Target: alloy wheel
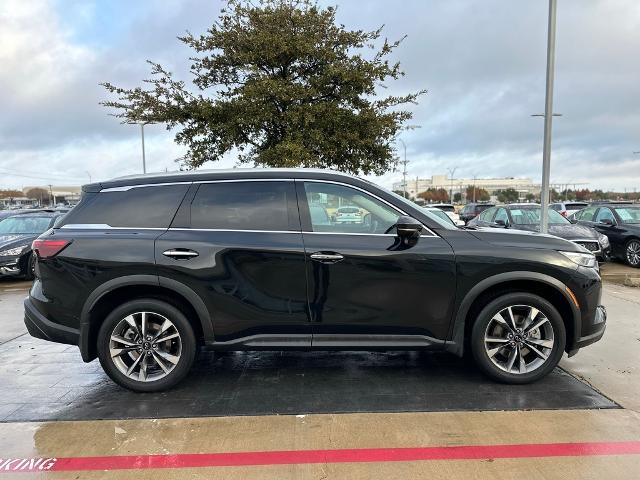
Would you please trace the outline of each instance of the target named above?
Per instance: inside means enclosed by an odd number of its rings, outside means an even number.
[[[179,361],[182,351],[182,340],[179,332],[173,322],[166,317],[157,313],[144,311],[130,314],[118,322],[111,334],[109,342],[109,353],[114,364],[122,374],[133,380],[144,382],[156,381],[165,377],[175,368]]]
[[[491,362],[500,369],[511,374],[526,374],[536,370],[546,363],[552,352],[555,342],[553,326],[545,314],[535,307],[524,305],[513,305],[502,309],[492,317],[486,328],[484,338],[485,350]]]
[[[629,242],[627,246],[626,252],[626,256],[629,264],[633,266],[640,266],[640,241],[634,240]]]

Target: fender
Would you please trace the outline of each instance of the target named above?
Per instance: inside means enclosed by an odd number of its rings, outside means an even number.
[[[100,299],[110,292],[122,287],[139,285],[160,286],[174,291],[186,299],[197,313],[203,332],[205,341],[213,340],[213,325],[208,311],[200,296],[187,286],[177,281],[167,278],[154,275],[130,275],[109,280],[98,287],[89,295],[83,306],[80,317],[80,335],[79,346],[82,357],[86,363],[96,358],[89,337],[90,331],[90,313]]]
[[[562,294],[570,306],[572,311],[572,320],[575,338],[579,338],[581,329],[581,313],[571,299],[567,292],[567,286],[562,282],[555,278],[548,275],[537,272],[523,271],[512,271],[498,274],[484,279],[471,288],[463,298],[455,315],[451,335],[451,339],[446,342],[445,349],[457,355],[462,356],[464,349],[464,341],[466,317],[474,301],[486,290],[498,284],[514,281],[519,281],[526,280],[545,284],[552,287]]]

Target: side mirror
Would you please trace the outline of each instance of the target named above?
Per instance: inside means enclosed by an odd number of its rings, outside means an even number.
[[[505,221],[501,219],[498,219],[497,221],[496,219],[494,223],[496,227],[505,228],[507,228],[507,225]]]
[[[408,216],[400,216],[397,221],[395,225],[398,237],[407,239],[411,238],[415,238],[419,237],[423,229],[423,225],[417,220],[412,217]]]
[[[614,224],[614,223],[611,219],[607,218],[601,219],[599,223],[606,226],[613,226]]]

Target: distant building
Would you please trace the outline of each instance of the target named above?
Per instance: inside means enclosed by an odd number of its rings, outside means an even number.
[[[35,205],[37,202],[37,200],[24,197],[12,197],[10,198],[0,198],[0,208],[17,207],[29,207]]]
[[[540,186],[534,184],[530,178],[517,178],[513,177],[497,178],[455,178],[452,180],[445,175],[434,175],[430,178],[407,178],[407,184],[406,189],[408,194],[413,198],[430,188],[442,188],[454,195],[459,192],[464,197],[467,187],[475,185],[478,188],[486,189],[492,196],[497,190],[514,189],[520,194],[520,198],[524,199],[527,194],[531,193],[538,196],[540,192]],[[397,182],[393,184],[393,191],[403,191],[403,182]],[[466,199],[468,202],[472,199]]]
[[[22,190],[25,195],[30,190],[35,188],[44,190],[49,192],[49,198],[52,194],[55,198],[55,203],[57,204],[61,203],[74,204],[80,200],[81,190],[81,186],[72,186],[40,185],[38,186],[25,186]],[[43,199],[46,203],[47,199]]]

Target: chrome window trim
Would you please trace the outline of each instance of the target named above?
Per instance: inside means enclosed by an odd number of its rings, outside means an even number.
[[[147,230],[166,231],[168,227],[116,227],[106,224],[66,224],[58,228],[63,229],[71,229],[94,230]]]
[[[317,179],[295,179],[303,182],[326,183],[335,184],[355,189],[360,191],[382,202],[403,215],[408,216],[408,214],[404,211],[395,205],[383,199],[371,192],[357,186],[350,184],[342,182],[329,180]],[[429,232],[430,236],[437,236],[431,229],[422,223],[423,227]],[[334,234],[345,233],[345,232],[309,232],[313,233]],[[367,235],[390,235],[388,234],[364,234]],[[346,232],[345,234],[353,235],[350,233]]]
[[[170,231],[180,231],[221,232],[226,232],[235,233],[239,232],[252,233],[267,233],[290,234],[300,234],[304,232],[297,230],[292,230],[288,231],[282,230],[255,230],[251,229],[247,230],[239,229],[216,229],[194,228],[173,227],[168,229]]]
[[[102,193],[119,192],[127,191],[138,188],[157,187],[179,185],[189,185],[195,182],[191,181],[187,181],[185,182],[175,182],[157,183],[147,184],[133,185],[129,185],[117,187],[112,187],[100,190],[98,193]]]

